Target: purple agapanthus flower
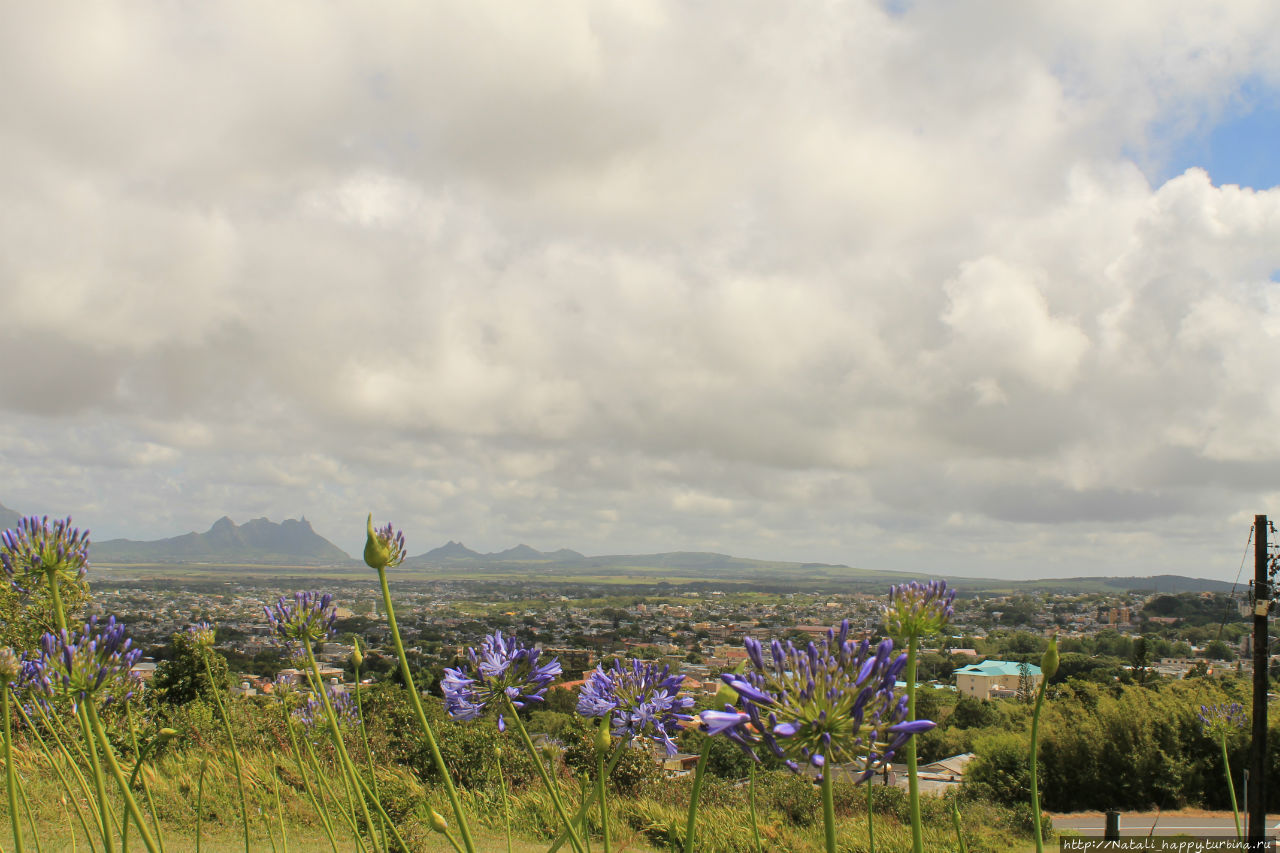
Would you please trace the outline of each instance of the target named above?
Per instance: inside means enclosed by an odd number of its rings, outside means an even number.
[[[339,726],[359,726],[360,718],[356,703],[346,691],[335,685],[328,685],[325,689]],[[292,714],[310,730],[327,724],[327,716],[324,709],[323,701],[314,694],[309,694],[305,700]]]
[[[499,731],[505,731],[504,696],[509,697],[515,708],[522,708],[530,701],[542,701],[547,687],[562,671],[560,663],[554,658],[545,663],[539,663],[540,649],[526,647],[517,640],[503,637],[500,630],[483,638],[479,651],[470,647],[467,652],[472,667],[445,669],[441,685],[444,694],[446,711],[454,720],[469,720],[478,718],[492,705],[497,706]]]
[[[1204,733],[1216,739],[1226,736],[1233,730],[1242,729],[1248,724],[1248,717],[1243,707],[1238,703],[1207,705],[1202,705],[1198,717]]]
[[[888,603],[884,610],[885,632],[901,641],[913,636],[918,638],[938,633],[947,625],[954,614],[955,589],[949,589],[945,581],[934,580],[926,583],[915,581],[905,584],[891,586]]]
[[[207,622],[201,622],[187,627],[188,633],[195,645],[202,648],[211,648],[215,642],[215,630],[211,624]]]
[[[24,668],[23,681],[45,696],[68,696],[74,704],[101,693],[112,686],[128,680],[132,668],[143,654],[142,649],[134,647],[131,640],[125,636],[125,626],[116,622],[114,615],[101,624],[96,616],[90,618],[80,631],[71,636],[66,630],[42,635],[40,656]],[[103,702],[111,701],[108,694]]]
[[[908,721],[907,696],[895,694],[895,682],[906,662],[906,654],[892,656],[893,642],[887,639],[872,648],[867,640],[857,644],[848,639],[849,625],[847,619],[837,632],[829,630],[820,645],[810,642],[804,650],[772,640],[770,660],[766,661],[761,644],[753,638],[744,638],[751,668],[741,674],[725,673],[721,679],[737,694],[735,702],[727,703],[722,710],[707,710],[700,714],[704,732],[729,737],[755,759],[755,749],[764,746],[797,772],[802,762],[820,768],[829,763],[857,763],[864,767],[855,781],[865,781],[893,756],[911,736],[934,728],[934,722],[926,720]]]
[[[264,606],[264,611],[274,633],[290,643],[304,644],[308,647],[328,639],[333,635],[337,609],[332,605],[333,595],[316,592],[296,592],[291,600],[281,596],[273,606]]]
[[[51,575],[64,581],[72,581],[82,579],[88,567],[89,533],[72,527],[70,518],[51,521],[46,517],[27,516],[21,519],[17,527],[0,533],[0,561],[14,588],[27,593],[35,583],[46,582]]]
[[[586,717],[609,717],[614,737],[648,736],[664,746],[669,755],[678,751],[671,735],[679,730],[679,722],[693,719],[687,712],[695,705],[693,698],[679,696],[683,675],[671,675],[669,666],[660,668],[653,662],[634,659],[626,666],[616,659],[611,669],[600,666],[586,679],[579,696],[576,713]]]

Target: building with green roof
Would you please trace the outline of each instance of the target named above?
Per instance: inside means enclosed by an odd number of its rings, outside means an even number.
[[[962,695],[982,699],[988,699],[1004,695],[1015,695],[1020,687],[1024,665],[1017,662],[989,660],[982,663],[967,665],[954,671],[957,691]],[[1042,670],[1034,664],[1025,664],[1027,672],[1031,679],[1031,689],[1037,689],[1043,678]]]

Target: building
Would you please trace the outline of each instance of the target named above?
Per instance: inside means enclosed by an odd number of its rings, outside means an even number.
[[[982,699],[988,699],[1005,691],[1016,692],[1020,687],[1023,665],[1015,662],[990,660],[979,664],[972,664],[955,670],[956,688],[961,695]],[[1026,666],[1031,679],[1031,689],[1037,689],[1043,677],[1040,667],[1028,663]]]

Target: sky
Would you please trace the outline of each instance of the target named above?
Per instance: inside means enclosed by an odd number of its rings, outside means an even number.
[[[69,515],[99,538],[164,538],[232,519],[307,517],[322,535],[358,554],[366,512],[405,529],[411,554],[457,539],[482,552],[525,544],[597,554],[692,550],[933,574],[1017,577],[1167,573],[1235,579],[1254,513],[1280,514],[1280,51],[1280,5],[1269,0],[1028,3],[587,0],[8,4],[0,56],[0,502],[21,512]]]

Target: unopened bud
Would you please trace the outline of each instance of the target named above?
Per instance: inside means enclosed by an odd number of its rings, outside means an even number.
[[[159,738],[163,740],[171,739],[177,736],[178,732],[172,728],[166,727],[160,729],[158,733]]]
[[[607,752],[611,747],[611,734],[608,723],[608,717],[601,719],[600,723],[597,728],[595,743],[596,750],[600,752]]]
[[[432,830],[441,834],[446,834],[448,830],[448,824],[444,817],[438,812],[430,808],[429,823]]]
[[[364,659],[361,649],[359,639],[355,638],[352,656],[352,662],[355,668],[359,668],[363,665]]]
[[[380,570],[386,567],[390,561],[391,554],[389,543],[383,542],[377,535],[372,522],[372,514],[370,513],[367,520],[367,538],[363,555],[366,564],[372,568]]]
[[[1058,670],[1059,662],[1059,656],[1057,644],[1057,637],[1056,634],[1050,638],[1049,645],[1042,657],[1040,666],[1043,677],[1046,681],[1054,676]]]

